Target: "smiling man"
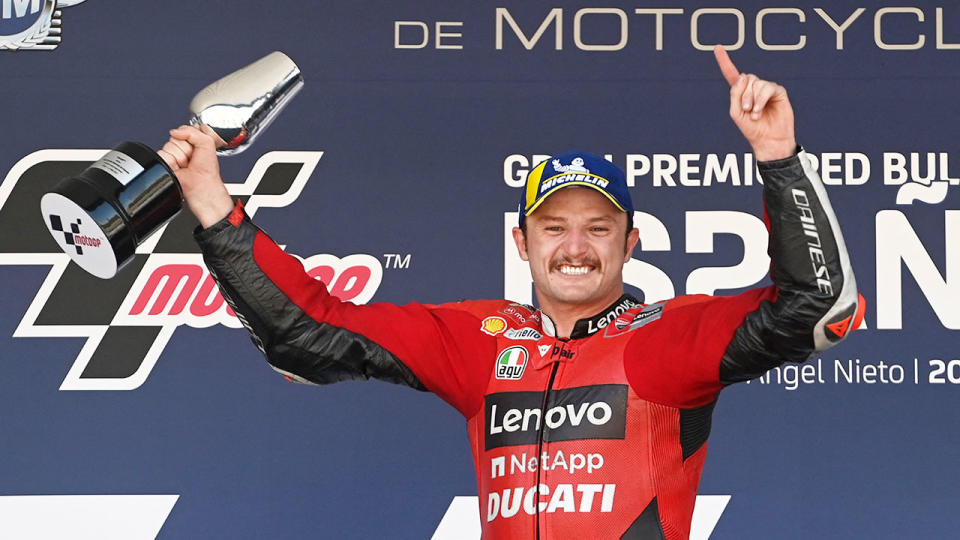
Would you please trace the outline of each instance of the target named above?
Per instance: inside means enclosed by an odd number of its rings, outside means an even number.
[[[529,262],[540,310],[549,314],[560,336],[569,336],[575,322],[585,314],[600,313],[623,294],[622,267],[629,259],[640,235],[632,226],[633,207],[622,171],[610,162],[590,154],[574,151],[540,163],[528,176],[521,203],[519,227],[514,228],[513,235],[521,258]],[[573,162],[576,172],[571,172],[564,162]]]
[[[372,377],[434,392],[465,416],[477,474],[484,538],[624,538],[687,539],[716,399],[725,386],[757,376],[785,362],[802,362],[843,338],[857,323],[858,297],[845,246],[822,184],[794,139],[792,110],[784,88],[751,75],[741,75],[720,47],[716,58],[730,87],[730,115],[754,150],[763,179],[773,285],[729,297],[687,296],[647,305],[624,293],[622,272],[639,238],[632,224],[633,207],[622,170],[599,157],[585,152],[567,152],[539,164],[528,176],[514,238],[521,257],[529,262],[540,309],[504,301],[468,301],[439,305],[356,305],[340,302],[247,218],[240,204],[234,205],[220,180],[212,138],[190,126],[176,129],[162,151],[182,182],[186,201],[203,226],[195,235],[214,278],[272,367],[295,381],[316,384]]]

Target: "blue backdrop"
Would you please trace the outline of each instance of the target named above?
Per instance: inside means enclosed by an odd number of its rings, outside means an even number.
[[[850,250],[860,290],[867,300],[866,327],[812,363],[823,370],[796,382],[789,371],[724,391],[717,409],[700,494],[732,496],[710,538],[948,538],[960,527],[958,473],[960,274],[959,152],[954,142],[960,50],[960,6],[922,1],[892,4],[743,1],[623,2],[351,1],[59,2],[59,46],[17,36],[43,17],[48,1],[2,3],[0,26],[0,49],[0,114],[5,135],[0,154],[0,506],[15,495],[179,495],[160,532],[162,538],[430,537],[454,496],[477,494],[462,417],[433,396],[374,381],[314,388],[290,384],[269,369],[242,329],[224,312],[186,315],[169,306],[133,313],[152,271],[166,264],[197,265],[189,216],[181,216],[114,282],[87,277],[57,254],[36,210],[42,191],[124,139],[162,146],[167,130],[185,121],[190,98],[208,83],[274,50],[284,51],[300,65],[307,86],[248,152],[222,162],[223,177],[258,206],[255,220],[293,253],[320,256],[337,277],[359,266],[373,269],[370,282],[343,283],[375,301],[399,302],[530,296],[530,288],[504,242],[523,172],[537,156],[576,147],[606,155],[631,171],[632,195],[646,222],[631,290],[652,297],[707,288],[724,295],[761,282],[764,245],[733,224],[738,213],[760,214],[760,193],[747,146],[727,116],[728,92],[708,47],[724,42],[739,68],[786,85],[797,113],[797,139],[818,159]],[[694,247],[703,236],[714,239],[712,250]],[[713,269],[743,264],[731,274]]]

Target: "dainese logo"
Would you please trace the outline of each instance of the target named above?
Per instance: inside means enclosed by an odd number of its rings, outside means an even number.
[[[72,7],[86,0],[0,0],[0,50],[53,50],[60,44],[62,31],[61,24],[62,9]]]
[[[87,339],[61,385],[60,390],[130,390],[139,387],[146,380],[174,332],[183,325],[201,329],[219,324],[236,329],[242,326],[232,309],[227,305],[206,268],[191,233],[197,223],[189,212],[182,212],[137,249],[134,260],[111,280],[96,279],[71,261],[48,232],[43,220],[56,218],[38,213],[40,197],[61,179],[78,173],[105,153],[97,150],[41,150],[20,159],[0,185],[0,228],[19,231],[0,245],[0,265],[47,265],[51,269],[15,331],[14,337],[83,337]],[[244,202],[247,213],[253,215],[260,208],[283,208],[296,201],[323,152],[271,152],[260,157],[244,183],[227,185],[232,195]],[[309,275],[324,282],[332,295],[359,304],[369,302],[381,283],[383,268],[379,260],[369,254],[355,254],[341,258],[320,253],[301,260]],[[80,250],[95,249],[86,231],[76,223],[59,220],[59,234],[67,235],[69,247]]]

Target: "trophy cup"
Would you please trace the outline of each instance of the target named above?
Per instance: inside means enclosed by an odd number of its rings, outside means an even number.
[[[175,216],[182,207],[182,192],[174,173],[164,160],[150,147],[136,142],[122,142],[77,176],[65,178],[41,198],[41,209],[44,221],[56,242],[82,269],[99,278],[109,279],[134,258],[136,247]],[[274,52],[257,61],[212,83],[197,94],[190,104],[190,125],[207,125],[217,136],[217,154],[222,156],[236,154],[246,149],[302,87],[303,81],[299,68],[282,52]]]

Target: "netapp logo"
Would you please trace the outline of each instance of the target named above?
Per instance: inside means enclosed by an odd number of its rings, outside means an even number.
[[[536,443],[542,422],[545,442],[587,439],[623,439],[625,435],[627,396],[627,385],[607,384],[552,390],[545,412],[541,408],[544,393],[535,391],[517,392],[504,392],[487,395],[485,399],[486,422],[485,449]]]

